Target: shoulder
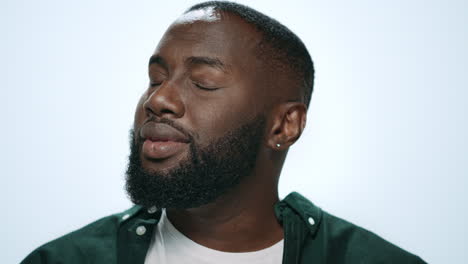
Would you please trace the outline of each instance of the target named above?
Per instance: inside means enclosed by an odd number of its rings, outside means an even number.
[[[382,238],[374,233],[333,215],[323,211],[321,225],[316,239],[328,243],[327,253],[329,258],[338,258],[336,263],[396,263],[407,264],[425,263],[422,259]]]
[[[131,215],[137,212],[141,207],[135,206],[123,212],[104,217],[81,228],[47,243],[34,250],[20,264],[53,263],[87,263],[91,259],[98,263],[112,263],[114,258],[118,229],[121,223]]]
[[[304,263],[308,263],[312,260],[318,260],[325,263],[358,263],[362,264],[369,263],[379,263],[384,264],[388,263],[415,264],[420,264],[425,263],[422,259],[395,245],[377,235],[372,232],[333,215],[323,210],[298,193],[294,192],[287,196],[283,201],[291,207],[307,228],[310,234],[306,236],[302,252],[302,257]],[[313,218],[312,227],[309,222],[309,218]]]

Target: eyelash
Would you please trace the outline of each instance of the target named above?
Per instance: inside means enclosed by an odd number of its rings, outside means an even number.
[[[193,84],[198,88],[202,90],[208,91],[212,91],[220,89],[218,88],[211,88],[205,87],[199,84],[194,82]],[[162,82],[160,83],[150,83],[150,87],[154,87],[158,86],[162,84]]]
[[[199,85],[201,84],[195,83],[193,84],[198,88],[202,90],[209,91],[213,91],[218,89],[220,88],[210,88]]]

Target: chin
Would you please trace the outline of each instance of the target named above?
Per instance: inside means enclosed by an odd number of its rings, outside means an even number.
[[[175,156],[164,159],[150,159],[143,156],[145,155],[141,155],[141,168],[148,172],[163,173],[168,173],[173,169],[180,167],[182,163],[187,162],[188,160],[188,155],[185,153],[179,153],[181,154]]]

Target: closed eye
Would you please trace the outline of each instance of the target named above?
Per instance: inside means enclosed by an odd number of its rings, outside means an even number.
[[[158,86],[162,84],[162,82],[151,82],[150,85],[150,87],[154,87]]]
[[[217,90],[220,88],[218,87],[206,87],[201,85],[197,83],[194,83],[194,85],[198,88],[202,90],[211,91]]]

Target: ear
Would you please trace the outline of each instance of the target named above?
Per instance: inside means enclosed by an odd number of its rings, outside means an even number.
[[[288,148],[295,143],[302,133],[305,127],[306,123],[306,115],[307,110],[306,106],[302,103],[298,102],[288,102],[280,105],[272,111],[273,116],[271,125],[270,130],[268,136],[267,143],[270,148],[277,150],[283,150]]]

